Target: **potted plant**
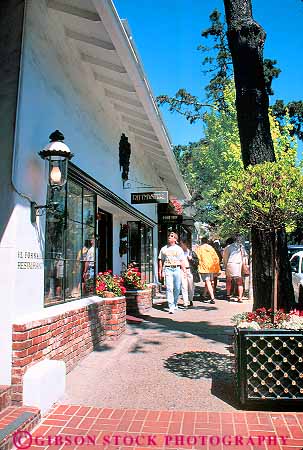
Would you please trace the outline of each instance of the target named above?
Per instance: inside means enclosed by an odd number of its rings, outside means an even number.
[[[135,315],[145,314],[152,306],[152,293],[151,289],[148,289],[146,284],[142,277],[139,269],[135,263],[130,263],[127,268],[122,274],[123,284],[126,289],[125,295],[126,299],[126,307],[127,313]]]
[[[236,376],[240,403],[245,406],[263,407],[265,403],[286,405],[292,402],[303,402],[303,367],[302,358],[303,328],[303,318],[297,311],[293,311],[291,294],[281,290],[281,284],[278,279],[278,274],[281,269],[281,261],[278,257],[277,246],[281,231],[286,225],[290,228],[303,213],[302,189],[303,183],[301,167],[296,165],[293,151],[289,149],[277,156],[277,161],[250,166],[247,170],[238,172],[231,183],[230,188],[223,193],[220,203],[221,210],[225,215],[230,230],[247,230],[252,227],[263,232],[271,244],[271,263],[267,270],[270,305],[265,308],[255,307],[255,311],[235,317],[235,342]],[[254,304],[258,305],[262,299],[256,298]],[[258,279],[253,276],[253,281],[258,284]],[[287,260],[283,263],[287,268]],[[254,292],[256,286],[252,283]],[[280,308],[285,305],[284,311]]]
[[[125,295],[126,289],[123,283],[123,278],[117,275],[113,275],[111,270],[106,271],[98,273],[96,277],[96,294],[101,297],[120,297]]]
[[[287,404],[293,403],[297,406],[303,404],[303,313],[295,310],[287,313],[280,309],[275,312],[271,309],[260,308],[255,311],[238,314],[232,317],[232,321],[235,325],[235,342],[236,376],[238,399],[243,406],[257,407],[266,404],[270,405]]]

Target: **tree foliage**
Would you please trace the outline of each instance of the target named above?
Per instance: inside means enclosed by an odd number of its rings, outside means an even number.
[[[203,54],[202,65],[206,69],[202,70],[204,74],[209,74],[209,81],[205,89],[206,96],[204,101],[198,96],[190,93],[184,88],[178,90],[174,96],[165,95],[163,94],[157,97],[158,105],[167,105],[169,112],[176,112],[182,115],[191,123],[198,121],[203,119],[205,111],[215,107],[213,101],[217,102],[216,108],[223,110],[226,106],[224,95],[224,90],[228,82],[233,76],[233,70],[231,56],[227,41],[226,32],[226,26],[225,22],[221,21],[221,14],[216,8],[210,15],[210,27],[201,32],[201,36],[211,41],[211,45],[199,45],[198,49]],[[285,104],[281,99],[276,101],[272,107],[272,113],[278,120],[280,127],[284,125],[285,116],[289,114],[291,124],[293,125],[292,132],[298,139],[303,140],[303,101],[291,101]],[[266,91],[269,96],[274,94],[272,86],[273,79],[277,78],[282,71],[277,66],[277,60],[265,58],[263,62]]]
[[[201,32],[201,36],[210,41],[210,45],[199,45],[198,50],[203,54],[202,65],[204,68],[203,73],[209,75],[209,80],[205,90],[205,101],[198,96],[193,95],[183,88],[178,90],[173,97],[163,94],[157,97],[158,105],[167,105],[169,112],[176,112],[182,115],[191,123],[204,119],[204,113],[210,109],[220,110],[224,110],[227,106],[224,95],[225,89],[233,77],[233,71],[231,54],[228,46],[226,24],[221,19],[221,14],[216,8],[210,15],[210,27]],[[265,59],[264,61],[266,88],[269,95],[273,95],[272,84],[272,79],[279,77],[280,69],[276,67],[277,60]]]
[[[246,224],[240,227],[233,222],[222,208],[222,195],[231,190],[231,186],[239,179],[246,178],[241,157],[240,143],[236,118],[235,97],[235,92],[232,81],[230,79],[224,90],[225,107],[222,111],[212,110],[204,115],[204,130],[205,138],[196,143],[191,143],[186,146],[176,146],[174,150],[181,172],[191,192],[196,211],[196,217],[200,221],[212,224],[214,230],[224,238],[236,231],[242,231],[246,234],[250,227]],[[285,170],[296,165],[297,145],[295,138],[291,136],[292,127],[289,117],[285,116],[284,124],[281,128],[276,119],[270,114],[271,132],[276,156],[280,164],[285,166]],[[293,220],[286,222],[289,230],[293,228]]]
[[[221,212],[224,216],[224,225],[228,225],[231,229],[241,231],[246,228],[246,230],[252,227],[269,231],[274,231],[286,225],[290,226],[295,225],[296,219],[302,216],[303,212],[303,203],[301,194],[303,187],[303,180],[301,168],[294,165],[283,158],[275,162],[266,162],[248,167],[246,171],[240,171],[237,176],[230,180],[229,189],[223,192],[219,201],[219,205]]]
[[[277,100],[272,108],[273,113],[279,122],[280,126],[283,126],[285,119],[286,115],[288,115],[290,119],[290,122],[293,126],[292,130],[290,131],[292,135],[296,136],[303,141],[303,101],[292,101],[286,104],[284,104],[283,100]]]

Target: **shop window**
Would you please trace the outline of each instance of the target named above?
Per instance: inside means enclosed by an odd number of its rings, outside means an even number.
[[[141,271],[143,279],[148,283],[153,282],[153,240],[152,227],[147,225],[142,222],[135,221],[133,222],[128,222],[128,227],[129,231],[128,238],[128,263],[136,263]]]
[[[45,307],[55,304],[76,299],[94,294],[96,263],[95,252],[96,224],[96,194],[72,180],[68,180],[65,189],[55,192],[55,201],[59,203],[55,214],[47,213],[46,218],[45,263]]]

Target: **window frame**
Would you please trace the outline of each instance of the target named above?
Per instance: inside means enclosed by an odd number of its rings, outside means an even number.
[[[157,222],[150,218],[140,211],[136,209],[109,189],[101,184],[96,180],[71,162],[69,162],[68,169],[68,179],[80,185],[84,190],[84,188],[90,191],[95,195],[96,201],[96,214],[98,206],[97,201],[97,196],[101,197],[114,206],[116,206],[124,212],[134,217],[134,222],[136,219],[152,229],[152,249],[153,247],[153,230]],[[46,284],[45,275],[45,268],[44,270],[44,307],[48,307],[73,301],[78,300],[78,298],[73,298],[65,300],[65,285],[64,288],[64,299],[58,302],[46,304],[45,299],[45,288]],[[64,231],[66,234],[66,221],[67,211],[66,204],[67,200],[66,185],[62,188],[65,190],[65,216]],[[96,255],[97,221],[95,216],[95,264],[97,264]],[[46,251],[46,233],[47,229],[45,224],[45,243],[44,247]],[[154,277],[154,267],[152,263],[152,277]],[[66,269],[66,263],[63,268]],[[64,274],[64,281],[65,279],[65,272]],[[96,275],[96,268],[95,273]]]
[[[96,221],[97,198],[97,194],[80,182],[68,176],[67,181],[61,193],[64,192],[64,218],[62,228],[62,244],[59,253],[58,248],[55,253],[63,255],[63,273],[62,282],[59,287],[61,292],[60,298],[57,301],[55,293],[57,289],[53,268],[53,276],[51,276],[46,267],[44,273],[44,307],[49,307],[74,301],[91,296],[95,294],[96,260],[96,245],[94,247],[94,275],[92,279],[93,291],[86,293],[84,292],[82,276],[84,262],[82,253],[85,246],[85,235],[85,230],[89,228],[85,221],[84,208],[85,196],[85,192],[89,192],[93,198],[93,227],[91,227],[93,232],[93,238],[96,244]],[[69,218],[68,204],[69,182],[81,188],[81,221]],[[74,258],[67,257],[71,247],[68,245],[70,224],[76,224],[81,226],[81,248],[78,250],[81,251],[80,264],[77,264],[77,259],[74,254]],[[67,291],[69,287],[70,278],[68,276],[71,270],[67,271],[67,267],[72,267],[73,265],[79,268],[79,273],[74,273],[79,280],[79,296],[74,297],[68,296]],[[50,252],[47,251],[48,218],[52,218],[52,213],[46,212],[45,237],[45,255]],[[54,295],[50,301],[47,296],[47,290],[48,286],[53,286]],[[51,258],[50,268],[54,267],[54,262],[55,258]],[[48,197],[50,194],[50,188],[48,188]]]

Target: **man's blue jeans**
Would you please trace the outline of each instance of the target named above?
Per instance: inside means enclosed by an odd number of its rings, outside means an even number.
[[[180,292],[181,282],[181,270],[179,266],[177,267],[165,267],[164,270],[166,289],[166,297],[168,302],[168,306],[169,308],[178,306],[177,305],[177,304]]]

